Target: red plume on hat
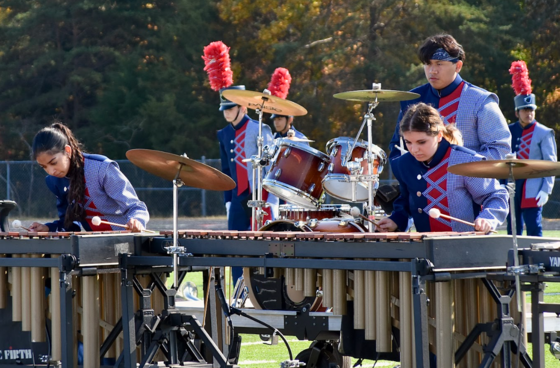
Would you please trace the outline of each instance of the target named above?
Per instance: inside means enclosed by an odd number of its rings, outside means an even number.
[[[529,78],[529,74],[527,66],[524,61],[514,61],[511,66],[509,70],[510,74],[512,74],[512,86],[514,90],[516,95],[529,95],[532,93],[531,82],[532,82]]]
[[[204,70],[207,71],[211,88],[215,91],[231,86],[233,83],[233,72],[231,69],[231,63],[229,53],[230,48],[220,41],[215,41],[204,47],[204,54],[202,57],[205,62]]]
[[[284,99],[287,97],[292,79],[288,70],[288,69],[280,67],[275,70],[271,78],[271,80],[268,86],[268,89],[274,97],[275,96]]]

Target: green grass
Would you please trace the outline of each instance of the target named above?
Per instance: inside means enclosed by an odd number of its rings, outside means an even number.
[[[278,368],[281,362],[289,359],[288,349],[279,337],[277,345],[270,345],[263,343],[258,335],[242,334],[242,344],[239,363],[240,367]],[[547,303],[556,303],[560,304],[560,283],[548,283],[545,290],[544,301]],[[286,336],[292,352],[294,360],[298,353],[308,348],[312,342],[308,341],[298,341],[295,337]],[[203,299],[204,293],[201,272],[194,272],[187,275],[186,280],[194,282],[198,288],[198,298]],[[549,351],[549,345],[545,345],[545,367],[560,367],[560,363]],[[374,367],[393,367],[398,365],[398,362],[378,361]],[[560,231],[544,231],[544,237],[560,238]],[[365,360],[362,364],[363,367],[373,367],[374,361]],[[532,356],[532,344],[528,343],[527,349],[530,356]],[[228,296],[230,288],[228,283],[225,289]],[[506,234],[506,230],[499,230],[498,234]],[[226,280],[229,280],[229,268],[226,276]],[[172,276],[168,280],[168,284],[172,284]],[[356,363],[357,359],[352,359],[352,366]],[[530,295],[527,293],[527,300],[530,301]]]

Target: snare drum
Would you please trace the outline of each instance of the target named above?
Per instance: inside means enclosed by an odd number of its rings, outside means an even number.
[[[277,139],[275,143],[276,150],[271,167],[263,182],[263,188],[288,202],[307,208],[316,208],[320,200],[323,193],[322,181],[326,174],[330,161],[330,157],[323,153],[304,144],[286,139]]]
[[[350,217],[349,213],[351,208],[349,204],[323,204],[317,209],[310,209],[292,205],[279,205],[279,219],[285,220],[302,221],[307,221],[313,219],[321,220],[324,219],[328,219],[338,217]]]
[[[330,140],[327,144],[326,148],[327,152],[331,157],[331,163],[329,166],[327,175],[323,179],[322,184],[325,191],[332,196],[336,198],[348,201],[352,201],[352,180],[356,181],[356,186],[355,201],[364,201],[368,200],[368,183],[351,177],[351,172],[347,167],[346,157],[355,140],[349,137],[341,137]],[[369,174],[367,158],[368,144],[365,140],[358,140],[348,160],[358,162],[360,169],[357,175],[380,175],[386,162],[386,155],[384,151],[376,145],[372,145],[374,158],[373,167],[373,172]],[[374,184],[378,185],[377,178]]]

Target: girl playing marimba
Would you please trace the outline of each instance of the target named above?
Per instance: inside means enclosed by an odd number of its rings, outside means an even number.
[[[131,184],[121,171],[116,163],[105,156],[83,153],[81,149],[81,145],[74,136],[70,129],[60,123],[56,123],[39,131],[34,138],[32,148],[32,156],[45,171],[49,174],[46,178],[47,187],[57,196],[57,205],[59,220],[44,224],[34,222],[30,227],[30,231],[80,231],[80,224],[87,231],[109,231],[114,229],[112,225],[102,223],[98,226],[92,225],[92,218],[98,216],[104,221],[126,225],[131,230],[137,232],[144,230],[149,218],[149,214],[145,203],[139,200]],[[119,226],[113,230],[121,230]]]
[[[438,210],[444,215],[450,216],[473,223],[476,231],[487,232],[493,230],[505,220],[508,212],[508,195],[506,190],[500,186],[497,179],[475,178],[456,175],[447,172],[447,167],[457,164],[482,160],[486,158],[471,150],[461,147],[462,139],[460,132],[453,124],[445,126],[437,110],[426,104],[420,103],[409,108],[400,124],[400,132],[409,150],[406,154],[393,160],[391,164],[393,172],[399,182],[401,194],[394,204],[394,210],[391,216],[380,221],[380,228],[384,231],[407,230],[408,220],[412,216],[417,231],[423,232],[444,231],[473,231],[471,226],[444,218],[433,218],[429,216],[429,211],[434,208]]]

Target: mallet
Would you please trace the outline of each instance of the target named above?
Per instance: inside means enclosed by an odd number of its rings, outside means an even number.
[[[98,226],[102,224],[106,224],[121,227],[128,229],[129,229],[128,225],[125,225],[111,222],[103,220],[98,216],[94,216],[93,218],[92,216],[92,223],[94,226]],[[155,231],[153,231],[145,229],[141,231],[153,233],[158,233]]]
[[[12,227],[15,228],[21,228],[27,231],[30,231],[30,229],[22,226],[22,222],[21,221],[16,219],[12,223]]]
[[[467,221],[463,220],[447,215],[442,214],[440,210],[436,208],[433,208],[428,211],[429,216],[435,219],[439,218],[440,217],[446,218],[450,220],[456,221],[470,226],[475,227],[475,224]],[[492,230],[489,232],[495,233],[497,232]]]

